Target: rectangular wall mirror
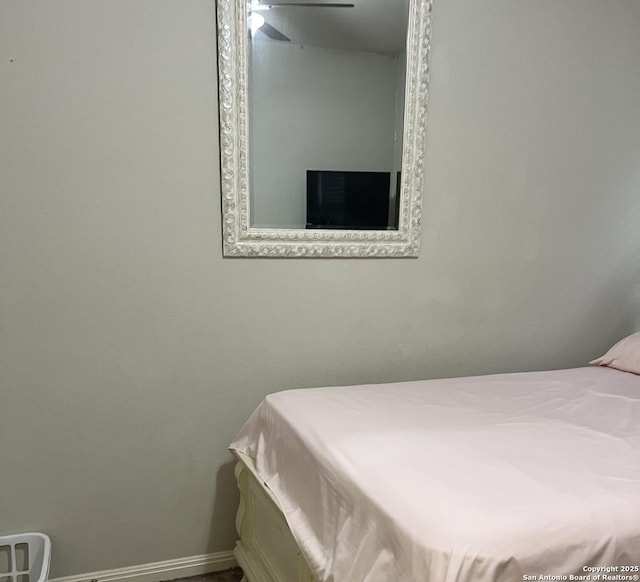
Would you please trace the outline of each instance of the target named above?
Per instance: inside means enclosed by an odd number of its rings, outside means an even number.
[[[298,0],[217,0],[223,242],[224,256],[273,257],[417,257],[420,238],[432,0],[352,0],[325,2]]]

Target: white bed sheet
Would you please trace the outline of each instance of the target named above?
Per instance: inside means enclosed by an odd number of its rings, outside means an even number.
[[[339,582],[487,582],[524,580],[526,576],[588,575],[584,567],[640,567],[640,376],[605,368],[591,368],[388,384],[285,391],[268,396],[246,423],[230,447],[255,459],[257,471],[278,499],[296,541],[319,580]]]

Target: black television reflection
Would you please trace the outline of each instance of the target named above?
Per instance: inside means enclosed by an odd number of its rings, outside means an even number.
[[[307,170],[307,213],[306,228],[361,230],[378,230],[397,229],[399,214],[398,196],[390,197],[391,172],[336,171]],[[400,172],[398,172],[395,191],[399,192]],[[390,204],[393,204],[392,212],[390,214]]]

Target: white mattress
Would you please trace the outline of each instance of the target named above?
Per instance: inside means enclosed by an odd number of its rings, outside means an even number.
[[[268,396],[244,426],[230,448],[254,457],[258,472],[279,501],[295,539],[319,580],[341,582],[379,582],[402,581],[458,582],[521,581],[526,576],[586,575],[585,567],[640,566],[640,376],[605,368],[592,368],[389,384],[285,391]]]

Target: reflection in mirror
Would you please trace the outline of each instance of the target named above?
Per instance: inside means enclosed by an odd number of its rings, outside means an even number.
[[[403,127],[405,103],[407,25],[409,18],[408,0],[358,0],[324,4],[292,0],[267,4],[252,0],[247,9],[248,25],[248,77],[250,226],[259,228],[308,229],[397,230],[399,225]]]

